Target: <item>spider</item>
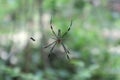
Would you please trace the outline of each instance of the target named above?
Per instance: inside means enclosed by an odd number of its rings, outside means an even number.
[[[52,26],[52,19],[50,20],[50,27],[53,34],[54,34],[55,38],[53,38],[55,41],[52,42],[52,43],[51,43],[46,46],[44,48],[47,48],[51,46],[53,47],[50,50],[51,54],[55,46],[56,46],[56,44],[61,44],[67,56],[67,59],[70,59],[68,54],[70,53],[69,50],[65,46],[63,42],[63,39],[67,34],[69,32],[72,25],[72,19],[70,25],[65,33],[62,35],[61,30],[60,29],[58,29],[58,34],[55,33],[54,29],[53,29],[53,26]],[[48,57],[50,56],[50,53]],[[52,45],[53,45],[53,46]]]

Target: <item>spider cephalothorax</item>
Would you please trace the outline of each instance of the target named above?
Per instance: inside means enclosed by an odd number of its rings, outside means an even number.
[[[58,34],[55,33],[55,31],[53,30],[53,27],[52,27],[52,18],[50,22],[50,26],[51,26],[52,33],[54,34],[55,38],[53,38],[55,41],[52,42],[53,42],[47,45],[47,46],[45,46],[46,49],[47,47],[52,46],[51,50],[50,50],[50,53],[53,53],[52,51],[53,51],[53,50],[56,44],[61,44],[66,54],[68,59],[69,59],[68,53],[70,53],[69,50],[65,46],[63,42],[63,39],[65,37],[65,35],[67,35],[68,32],[68,33],[72,25],[72,20],[70,25],[66,32],[62,35],[61,30],[60,29],[58,29]],[[53,45],[53,46],[52,45]]]

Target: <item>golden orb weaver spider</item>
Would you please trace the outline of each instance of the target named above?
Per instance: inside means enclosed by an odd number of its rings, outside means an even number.
[[[67,31],[62,35],[61,30],[60,29],[58,29],[58,34],[55,33],[54,29],[53,29],[53,26],[52,26],[52,19],[50,20],[50,27],[52,32],[54,34],[55,37],[55,39],[54,39],[55,41],[52,42],[52,43],[49,44],[43,48],[47,48],[50,47],[51,45],[52,47],[50,51],[52,53],[53,50],[56,45],[56,44],[61,44],[67,56],[67,59],[70,59],[68,54],[70,53],[69,50],[66,48],[63,42],[63,38],[64,38],[70,30],[72,25],[72,20],[71,20],[70,26],[68,27]],[[50,56],[50,53],[48,57]],[[53,45],[53,46],[52,45]]]

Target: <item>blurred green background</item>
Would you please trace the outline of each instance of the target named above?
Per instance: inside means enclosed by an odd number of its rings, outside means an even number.
[[[0,0],[0,80],[120,80],[120,0]],[[52,42],[52,37],[54,37],[51,31],[50,26],[50,20],[52,15],[53,22],[52,24],[56,33],[58,29],[61,29],[63,33],[68,29],[71,20],[73,20],[73,24],[70,31],[65,37],[64,43],[70,51],[70,62],[66,59],[64,50],[60,46],[56,46],[53,52],[57,55],[51,55],[49,59],[48,57],[51,48],[44,49],[43,47]],[[35,41],[31,41],[30,37],[34,37]]]

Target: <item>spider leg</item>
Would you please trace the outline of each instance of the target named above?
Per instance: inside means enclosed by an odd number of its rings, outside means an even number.
[[[57,36],[52,26],[52,18],[50,21],[50,25],[52,32],[55,36],[56,38]]]
[[[63,36],[67,35],[68,31],[69,32],[72,25],[72,19],[69,27],[68,30],[64,33],[62,37],[65,37]]]
[[[69,50],[67,49],[63,43],[61,43],[63,47],[67,54],[68,52],[70,54]]]
[[[65,52],[67,56],[67,59],[70,60],[70,58],[68,54],[67,55],[68,51],[64,45],[65,44],[61,43]]]
[[[52,56],[54,57],[58,57],[53,53],[52,52],[53,50],[57,42],[56,42],[51,49],[49,55],[48,53],[48,57],[51,61],[52,59],[53,61]]]
[[[53,40],[56,40],[56,38],[52,37]]]
[[[56,42],[56,41],[53,42],[44,47],[45,48],[46,48],[50,46]]]
[[[52,54],[52,52],[54,48],[57,43],[56,41],[55,43],[51,49],[50,51]]]
[[[61,35],[61,31],[62,30],[58,29],[58,37],[62,36]]]

